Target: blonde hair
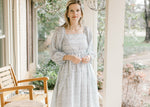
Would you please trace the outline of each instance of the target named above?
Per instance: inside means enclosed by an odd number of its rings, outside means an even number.
[[[68,17],[69,6],[72,4],[79,4],[80,5],[81,13],[81,19],[80,17],[78,24],[79,22],[80,27],[82,25],[83,13],[82,4],[81,6],[81,1],[79,0],[69,0],[67,3],[65,15],[65,22],[62,26],[66,28],[70,26],[70,19]]]

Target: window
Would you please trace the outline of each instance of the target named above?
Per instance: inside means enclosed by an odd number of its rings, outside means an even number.
[[[3,0],[0,0],[0,39],[1,39],[5,37],[4,34],[4,11]]]
[[[4,59],[5,58],[4,55],[5,48],[4,47],[5,41],[4,37],[5,39],[4,30],[4,6],[3,1],[5,0],[0,0],[0,67],[4,66],[4,62],[5,64]]]

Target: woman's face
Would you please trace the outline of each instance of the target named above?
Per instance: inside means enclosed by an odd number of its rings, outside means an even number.
[[[69,7],[68,13],[68,17],[69,17],[71,23],[74,22],[78,22],[81,17],[81,8],[79,4],[71,4]]]

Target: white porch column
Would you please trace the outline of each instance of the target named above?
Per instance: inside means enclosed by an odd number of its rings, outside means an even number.
[[[85,1],[87,0],[84,0],[84,25],[89,27],[91,31],[93,34],[93,47],[95,52],[97,52],[97,11],[93,11],[88,7],[86,2]],[[95,73],[97,74],[97,58],[96,56],[94,62],[93,60],[93,65]]]
[[[10,44],[9,39],[9,35],[10,37],[9,30],[9,22],[10,24],[9,19],[9,0],[4,0],[4,32],[6,37],[5,38],[5,50],[6,54],[5,52],[6,59],[5,60],[7,66],[10,62],[10,55],[9,54],[10,52],[9,45],[10,47],[9,42]]]
[[[104,70],[105,75],[104,92],[104,107],[121,107],[122,97],[122,76],[123,58],[123,46],[124,28],[124,22],[125,4],[125,0],[106,0],[106,28],[105,35],[106,33],[105,40],[105,51]]]
[[[4,18],[5,34],[6,36],[5,41],[6,53],[6,65],[12,64],[14,66],[17,77],[19,79],[24,77],[27,70],[26,52],[27,52],[26,49],[26,0],[4,0],[4,9],[5,7]],[[14,11],[13,8],[13,4],[14,6]]]
[[[33,62],[37,67],[38,63],[38,27],[37,18],[37,14],[38,8],[34,8],[33,11],[32,15],[33,13],[33,21],[34,19],[33,24]],[[34,4],[33,5],[35,4],[36,0],[34,0]]]
[[[33,61],[37,67],[38,63],[38,30],[37,17],[37,9],[34,9],[33,12],[33,20],[34,18],[33,27],[33,32],[34,30],[33,35]]]
[[[25,76],[27,72],[27,47],[26,32],[26,0],[18,0],[19,6],[19,34],[20,38],[19,36],[20,40],[19,42],[20,46],[20,71],[17,72],[20,73],[20,76],[18,75],[19,78],[17,79],[23,79]]]
[[[6,62],[6,66],[7,65],[11,64],[9,63],[13,64],[13,51],[12,46],[13,48],[12,36],[13,38],[12,31],[12,16],[11,11],[12,11],[11,7],[12,9],[11,5],[11,1],[9,0],[4,0],[4,31],[6,38],[5,36],[5,40],[6,54],[5,52],[6,60],[5,58]]]
[[[14,0],[14,43],[15,49],[14,47],[15,51],[14,49],[15,53],[15,68],[17,79],[20,79],[21,74],[20,70],[21,72],[21,57],[20,48],[21,50],[20,41],[20,30],[19,21],[20,23],[19,16],[19,0]]]

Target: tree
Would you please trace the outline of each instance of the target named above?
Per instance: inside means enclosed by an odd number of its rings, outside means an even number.
[[[144,0],[145,8],[145,15],[146,29],[146,33],[145,42],[150,42],[150,0],[148,0],[148,2],[147,4],[147,0]]]
[[[125,32],[130,34],[127,35],[133,35],[134,37],[134,32],[145,29],[144,16],[143,18],[144,13],[143,11],[144,9],[142,4],[136,4],[136,0],[127,0],[126,3],[125,18]]]
[[[66,1],[64,0],[44,0],[40,2],[38,2],[35,4],[35,8],[38,8],[37,15],[38,13],[37,17],[38,21],[38,34],[39,38],[43,39],[44,40],[46,39],[45,36],[50,34],[50,31],[56,29],[54,28],[60,25],[60,18],[61,20],[64,16],[65,7]]]

